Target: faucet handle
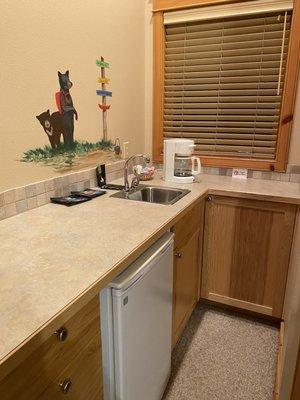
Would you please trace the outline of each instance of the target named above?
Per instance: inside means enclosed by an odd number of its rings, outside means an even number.
[[[136,175],[135,175],[132,180],[130,189],[133,189],[138,187],[139,185],[139,177]]]

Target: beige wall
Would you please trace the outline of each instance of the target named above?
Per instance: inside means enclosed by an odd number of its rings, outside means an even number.
[[[0,102],[0,190],[31,182],[54,175],[53,168],[22,163],[18,162],[24,150],[48,144],[48,140],[35,116],[49,108],[52,112],[56,110],[54,95],[58,88],[57,71],[70,70],[70,77],[74,84],[71,92],[80,120],[76,123],[75,134],[78,139],[96,140],[100,139],[100,113],[97,107],[98,98],[95,93],[99,69],[95,66],[95,60],[102,55],[110,62],[111,67],[108,71],[111,82],[110,88],[113,92],[112,107],[108,117],[109,137],[113,139],[118,136],[123,140],[130,140],[130,153],[143,152],[145,138],[144,134],[145,122],[144,101],[145,67],[145,2],[140,0],[86,0],[52,0],[48,2],[37,0],[1,0],[0,5],[1,24],[0,29],[0,85],[1,89]]]

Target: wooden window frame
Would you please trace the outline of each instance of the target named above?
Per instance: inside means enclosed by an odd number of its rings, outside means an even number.
[[[278,131],[276,154],[274,160],[213,156],[201,156],[202,165],[214,167],[239,167],[243,168],[284,172],[287,166],[289,148],[297,86],[299,66],[300,36],[300,0],[294,0],[293,14],[290,35],[289,48],[284,85],[283,89]],[[163,121],[164,99],[164,59],[165,41],[164,12],[172,10],[219,4],[234,3],[244,0],[153,0],[153,43],[154,47],[153,74],[153,160],[160,163],[163,161]]]

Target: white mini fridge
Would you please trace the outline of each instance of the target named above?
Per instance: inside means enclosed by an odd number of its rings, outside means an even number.
[[[154,244],[108,286],[100,292],[102,345],[104,388],[104,400],[160,400],[163,394],[170,375],[171,365],[172,298],[173,276],[173,234],[168,232]]]

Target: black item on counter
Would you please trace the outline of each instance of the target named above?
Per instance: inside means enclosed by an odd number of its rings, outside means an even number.
[[[106,184],[106,179],[105,164],[100,164],[96,169],[96,174],[98,186],[101,188]]]
[[[72,195],[59,197],[54,197],[50,198],[51,202],[58,204],[66,205],[67,206],[71,206],[79,204],[90,200],[92,199],[85,196],[81,196],[70,194]]]
[[[105,184],[103,187],[103,189],[114,190],[122,190],[126,187],[123,185],[111,184],[107,183],[109,184]]]
[[[105,190],[99,189],[101,190],[93,189],[85,189],[82,191],[71,191],[72,196],[73,195],[86,197],[90,199],[97,197],[98,197],[105,194],[106,192]]]

